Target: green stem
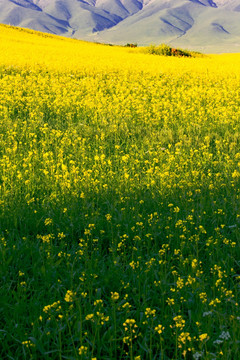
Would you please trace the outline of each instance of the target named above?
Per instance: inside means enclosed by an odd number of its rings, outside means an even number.
[[[59,330],[59,360],[62,360],[61,346],[62,346],[61,334],[61,330]]]
[[[153,318],[151,321],[150,336],[150,348],[149,359],[152,360],[152,334],[153,322]]]
[[[133,360],[133,354],[132,341],[132,330],[131,333],[130,346],[130,359]]]
[[[94,351],[97,335],[99,340],[99,324],[100,320],[98,318],[98,321],[96,325],[96,329],[93,340],[92,347],[92,358],[94,354]]]
[[[116,342],[117,340],[117,336],[116,331],[117,333],[116,317],[116,307],[114,302],[113,314],[114,324],[114,355],[116,359],[117,353],[117,346]]]

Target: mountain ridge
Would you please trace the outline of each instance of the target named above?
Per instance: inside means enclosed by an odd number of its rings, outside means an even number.
[[[92,41],[119,44],[124,44],[128,42],[138,43],[140,45],[147,45],[151,43],[160,43],[164,42],[174,46],[181,46],[194,50],[218,52],[240,51],[240,0],[121,0],[0,0],[0,23],[23,27],[59,35]]]

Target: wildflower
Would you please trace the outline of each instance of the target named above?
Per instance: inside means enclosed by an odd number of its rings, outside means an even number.
[[[179,315],[179,316],[174,317],[173,320],[175,321],[175,325],[176,327],[181,329],[182,330],[185,325],[185,321],[182,317],[182,316]]]
[[[94,314],[90,314],[86,315],[85,319],[88,320],[89,320],[93,321],[94,317]]]
[[[160,334],[164,331],[165,327],[164,327],[160,324],[157,326],[156,326],[154,330],[159,334]]]
[[[88,350],[88,348],[84,346],[81,346],[78,351],[79,353],[79,355],[86,355]]]
[[[129,304],[131,303],[127,302],[123,304],[122,307],[124,310],[125,308],[129,310],[129,309],[133,306]]]
[[[203,292],[199,294],[200,300],[201,298],[202,303],[206,303],[207,301],[207,294],[204,292]]]
[[[65,296],[64,300],[67,302],[73,302],[75,298],[76,294],[77,293],[72,292],[74,291],[68,290]]]
[[[229,340],[231,337],[229,332],[227,331],[228,332],[223,331],[219,337],[221,339],[225,340]]]
[[[43,312],[47,313],[52,310],[59,311],[61,308],[60,301],[57,301],[53,303],[45,306],[44,305]]]
[[[29,340],[25,340],[27,341],[23,341],[22,344],[23,345],[27,347],[27,348],[32,347],[36,347],[34,346],[36,345]]]
[[[133,270],[139,267],[139,261],[136,261],[136,263],[133,259],[133,261],[129,263],[130,266]]]
[[[207,311],[209,312],[204,312],[203,315],[203,317],[208,316],[210,316],[214,313],[211,311]]]
[[[58,233],[58,237],[59,239],[63,239],[67,236],[62,232],[60,233]]]
[[[98,320],[102,326],[103,324],[104,326],[104,323],[109,321],[109,316],[105,316],[104,313],[98,312],[96,312],[97,318],[98,316]]]
[[[196,268],[198,264],[198,260],[197,259],[193,259],[191,265],[194,270]]]
[[[119,298],[119,293],[115,292],[111,292],[111,298],[113,301],[117,301]]]
[[[223,343],[223,340],[220,340],[218,339],[214,341],[213,344],[217,344],[218,345]]]
[[[45,226],[49,226],[53,224],[53,220],[50,218],[46,218],[44,222]]]
[[[102,306],[103,306],[103,300],[99,299],[94,301],[94,306],[99,306],[97,305]]]
[[[150,308],[146,308],[145,313],[145,314],[148,319],[151,315],[152,316],[154,317],[156,314],[156,310],[155,309],[151,310]]]
[[[124,338],[123,336],[123,343],[128,343],[130,339],[130,337],[129,336],[125,336]]]
[[[110,214],[106,214],[105,216],[107,221],[110,221],[112,217],[112,215]]]
[[[175,302],[173,298],[168,298],[166,301],[169,306],[170,304],[170,306],[175,304]]]
[[[207,333],[206,333],[199,335],[199,339],[202,343],[204,340],[208,340],[209,338]]]
[[[221,299],[220,301],[217,297],[216,299],[211,301],[209,304],[211,306],[216,307],[217,305],[217,304],[221,303]]]
[[[199,360],[202,356],[203,358],[204,353],[202,352],[197,352],[193,354],[193,359],[195,360]]]
[[[182,344],[186,344],[186,341],[191,341],[190,333],[188,332],[182,332],[178,337],[178,343],[179,341],[178,347],[181,348],[182,348]]]
[[[129,328],[135,328],[137,327],[135,319],[128,319],[123,323],[123,327],[124,325],[126,332],[128,329]]]
[[[185,344],[187,340],[190,341],[191,341],[190,333],[188,332],[182,332],[179,336],[178,340]]]

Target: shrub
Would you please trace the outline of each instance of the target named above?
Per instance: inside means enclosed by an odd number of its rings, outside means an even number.
[[[193,57],[202,56],[202,54],[197,52],[179,49],[173,48],[165,44],[161,44],[157,46],[155,45],[151,45],[147,47],[144,47],[144,52],[150,54],[156,55],[171,56],[189,57]]]
[[[127,43],[125,46],[125,47],[136,48],[138,46],[137,43]]]

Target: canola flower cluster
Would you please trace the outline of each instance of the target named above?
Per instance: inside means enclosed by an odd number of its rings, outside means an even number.
[[[240,80],[239,55],[206,56],[201,58],[172,58],[143,54],[140,50],[89,44],[0,25],[0,200],[1,298],[2,304],[0,357],[19,359],[128,359],[132,360],[237,359],[240,333],[239,293],[240,163]]]

